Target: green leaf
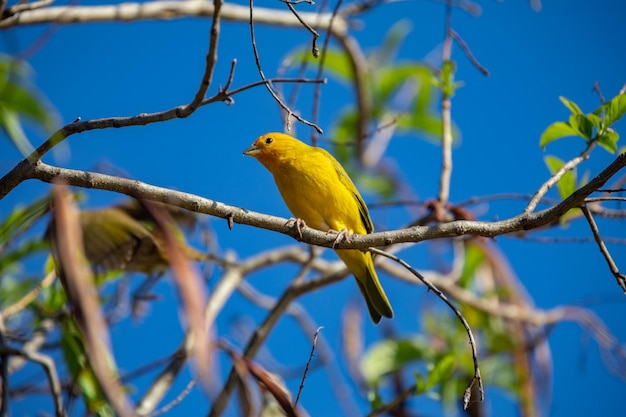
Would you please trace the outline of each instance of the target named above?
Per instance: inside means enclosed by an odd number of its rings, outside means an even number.
[[[370,384],[375,386],[386,375],[396,371],[402,368],[411,362],[429,356],[431,348],[424,338],[413,338],[411,339],[385,340],[374,345],[366,352],[360,363],[360,369],[366,381]]]
[[[27,207],[17,206],[0,225],[0,248],[4,246],[8,241],[12,239],[17,235],[22,233],[29,229],[37,221],[45,214],[47,213],[50,207],[50,200],[48,196],[46,196],[35,201]]]
[[[573,115],[582,115],[583,113],[579,106],[577,104],[570,100],[562,96],[558,97],[562,103],[571,111]]]
[[[577,114],[570,116],[569,121],[570,126],[577,130],[577,135],[589,141],[593,138],[593,124],[585,115]]]
[[[611,129],[607,129],[607,131],[602,134],[598,139],[598,144],[604,148],[608,151],[613,154],[617,151],[618,147],[617,148],[617,143],[619,139],[619,134],[615,131]]]
[[[626,93],[623,93],[610,100],[607,104],[606,115],[605,114],[606,121],[606,125],[610,126],[617,121],[621,119],[626,112]]]
[[[372,56],[371,61],[378,66],[383,66],[391,65],[396,56],[400,46],[406,37],[412,30],[412,25],[409,19],[402,19],[397,22],[388,30],[384,39],[381,45]]]
[[[448,354],[442,358],[438,361],[433,369],[429,372],[425,386],[425,389],[428,390],[450,377],[454,368],[455,364],[455,359],[453,354]]]
[[[18,149],[24,155],[32,152],[33,148],[23,131],[21,117],[27,117],[37,127],[42,128],[48,133],[53,129],[55,122],[52,111],[45,104],[45,100],[37,94],[35,90],[29,87],[25,77],[30,74],[26,71],[27,65],[8,56],[0,56],[0,126],[9,139]]]
[[[576,189],[576,178],[575,173],[571,171],[567,171],[560,179],[557,185],[559,193],[562,199],[569,197]],[[550,171],[552,175],[559,171],[565,164],[562,160],[558,158],[553,156],[547,155],[544,160]]]
[[[469,243],[465,245],[465,256],[463,268],[459,282],[460,285],[465,288],[470,284],[471,280],[479,266],[482,265],[485,259],[485,255],[482,248],[473,244]]]
[[[333,49],[329,48],[325,53],[324,62],[324,69],[329,71],[342,80],[349,82],[354,80],[354,72],[349,59],[346,53],[337,49]]]
[[[542,133],[539,144],[542,149],[545,149],[546,145],[555,140],[565,137],[574,136],[578,136],[579,134],[578,130],[572,127],[569,123],[560,121],[552,124]]]

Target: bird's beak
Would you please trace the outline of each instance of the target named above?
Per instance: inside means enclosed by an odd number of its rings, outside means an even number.
[[[243,154],[249,156],[253,156],[253,157],[260,153],[261,150],[254,144],[250,146],[243,151]]]

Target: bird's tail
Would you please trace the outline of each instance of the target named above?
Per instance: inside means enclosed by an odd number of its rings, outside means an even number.
[[[387,297],[379,281],[375,270],[371,253],[358,250],[337,250],[336,252],[349,269],[354,275],[360,290],[366,302],[372,321],[377,324],[380,321],[382,316],[389,318],[393,318],[393,310]]]

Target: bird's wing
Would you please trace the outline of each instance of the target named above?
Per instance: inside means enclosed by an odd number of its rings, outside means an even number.
[[[332,162],[340,183],[347,189],[357,202],[360,218],[367,234],[372,233],[374,230],[373,224],[371,220],[367,206],[360,195],[356,187],[340,163],[329,153],[320,148]]]

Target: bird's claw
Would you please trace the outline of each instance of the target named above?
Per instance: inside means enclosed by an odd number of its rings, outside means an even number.
[[[302,232],[302,227],[306,227],[306,225],[305,221],[299,218],[290,218],[287,222],[286,224],[288,225],[293,222],[293,226],[297,229],[298,234],[301,241],[303,237]]]
[[[344,228],[340,231],[338,231],[331,229],[328,230],[328,233],[331,233],[338,234],[333,242],[332,246],[333,250],[337,244],[345,241],[345,242],[349,241],[350,234],[348,230]]]

